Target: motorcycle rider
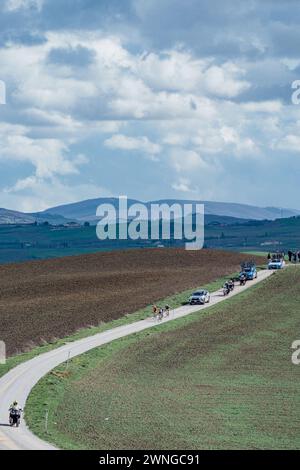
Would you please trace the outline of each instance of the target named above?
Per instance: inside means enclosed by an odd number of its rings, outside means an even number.
[[[228,294],[230,292],[229,283],[227,280],[224,284],[223,289],[223,291],[227,293]]]

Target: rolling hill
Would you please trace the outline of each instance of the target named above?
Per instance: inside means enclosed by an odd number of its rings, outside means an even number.
[[[5,208],[0,208],[0,224],[29,224],[34,223],[35,220],[34,217],[29,214],[22,213],[22,212],[4,209]]]
[[[190,200],[169,200],[164,200],[150,201],[145,203],[148,207],[153,203],[166,203],[170,204],[179,203],[179,204],[204,202],[205,208],[205,213],[210,214],[245,219],[253,219],[262,220],[266,219],[273,220],[277,218],[290,217],[300,214],[300,210],[290,209],[285,209],[273,207],[260,207],[243,204],[235,203],[218,202]],[[98,199],[92,199],[70,204],[54,207],[46,210],[42,214],[58,214],[66,218],[92,222],[97,220],[95,215],[97,207],[101,204],[108,203],[118,207],[118,198],[100,198]],[[134,199],[128,199],[128,205],[135,203],[142,202]]]
[[[300,415],[299,377],[297,367],[291,363],[291,345],[299,328],[300,270],[295,267],[273,275],[266,281],[220,304],[152,330],[138,333],[93,350],[70,362],[67,375],[65,363],[47,376],[34,388],[27,405],[26,414],[29,424],[36,434],[64,449],[149,449],[153,450],[170,449],[267,450],[300,449],[299,429]],[[49,432],[45,433],[45,402],[50,409]],[[91,410],[90,402],[95,405]]]
[[[97,207],[102,204],[109,204],[114,205],[118,214],[118,198],[99,198],[97,199],[91,199],[53,207],[41,212],[31,213],[26,213],[2,208],[0,211],[0,224],[31,224],[35,222],[40,223],[47,221],[54,225],[63,224],[69,221],[76,221],[80,223],[89,222],[92,224],[96,224],[98,220],[96,213]],[[151,204],[166,204],[170,205],[175,204],[194,204],[202,202],[205,206],[205,216],[217,216],[231,219],[231,223],[248,220],[274,220],[278,218],[285,218],[300,215],[300,210],[292,209],[285,209],[274,207],[261,207],[235,203],[188,200],[162,200],[143,202],[149,210]],[[142,202],[134,199],[128,199],[128,206]]]
[[[44,222],[48,222],[51,224],[56,225],[66,223],[71,220],[65,218],[61,215],[52,213],[45,213],[41,212],[33,213],[25,213],[18,211],[11,210],[0,208],[0,225],[18,225],[33,224],[36,222],[40,224]]]

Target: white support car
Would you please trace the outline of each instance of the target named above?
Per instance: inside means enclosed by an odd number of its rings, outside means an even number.
[[[268,264],[268,269],[271,270],[276,269],[280,269],[284,268],[285,264],[285,263],[284,259],[280,258],[276,258],[278,259],[272,259]]]
[[[206,290],[197,290],[199,291],[195,291],[189,298],[189,303],[190,305],[197,304],[203,305],[203,304],[211,302],[210,301],[210,295],[208,291]]]

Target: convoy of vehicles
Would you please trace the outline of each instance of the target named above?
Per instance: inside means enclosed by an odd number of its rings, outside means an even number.
[[[256,264],[252,261],[246,261],[241,264],[241,270],[238,277],[227,280],[222,287],[223,295],[225,296],[230,294],[230,292],[234,290],[236,280],[242,286],[244,286],[248,280],[252,280],[257,278],[257,271]],[[196,291],[189,297],[188,302],[190,305],[197,304],[203,305],[210,301],[210,295],[208,291],[203,289],[198,289],[200,290]]]
[[[237,278],[226,281],[222,287],[223,294],[224,296],[228,295],[234,289],[235,281],[239,282],[240,286],[244,286],[248,280],[252,280],[257,278],[258,274],[257,269],[255,262],[251,261],[246,261],[241,264],[241,269]],[[191,295],[188,301],[190,305],[194,304],[198,304],[202,305],[210,301],[210,295],[208,291],[203,289],[195,292]],[[281,253],[273,254],[268,264],[268,269],[282,269],[285,265],[284,257]]]

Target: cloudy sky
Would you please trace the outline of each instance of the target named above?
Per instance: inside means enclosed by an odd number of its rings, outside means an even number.
[[[299,194],[300,170],[300,105],[291,104],[292,82],[300,78],[300,9],[298,0],[247,0],[0,0],[0,79],[6,84],[6,105],[0,104],[0,206],[23,211],[39,210],[62,203],[97,197],[123,194],[140,199],[176,198],[242,202],[252,204],[300,208]]]

